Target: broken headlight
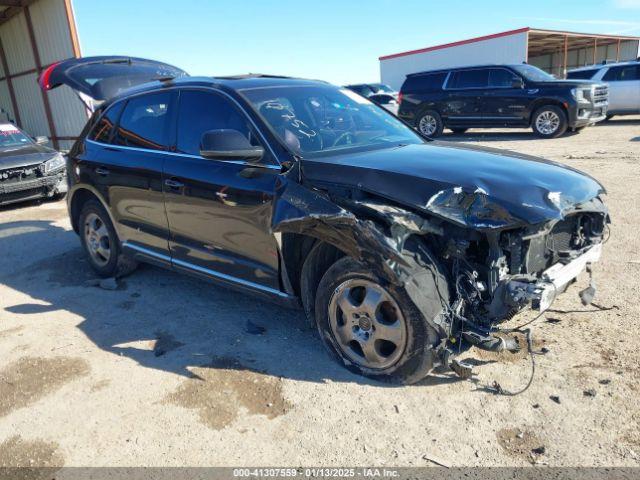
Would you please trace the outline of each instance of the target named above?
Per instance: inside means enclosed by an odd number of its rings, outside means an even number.
[[[65,159],[61,153],[57,153],[54,157],[48,160],[44,164],[44,173],[49,174],[55,171],[62,169],[66,164]]]

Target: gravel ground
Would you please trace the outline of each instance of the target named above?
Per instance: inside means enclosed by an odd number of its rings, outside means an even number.
[[[534,326],[535,347],[548,353],[536,356],[536,375],[530,389],[517,396],[495,395],[490,387],[496,382],[505,390],[518,390],[528,382],[532,363],[525,354],[492,356],[472,349],[466,356],[478,365],[473,381],[462,381],[448,374],[435,375],[412,387],[388,387],[350,374],[331,361],[313,332],[305,330],[301,312],[286,309],[152,267],[143,267],[111,291],[86,285],[94,277],[84,261],[77,237],[70,229],[64,202],[20,205],[0,210],[0,380],[0,466],[34,465],[101,466],[266,465],[297,466],[301,465],[422,466],[437,462],[453,466],[519,466],[533,463],[557,466],[636,466],[640,464],[638,385],[640,374],[638,342],[631,337],[639,328],[640,222],[640,117],[612,121],[557,140],[538,140],[528,131],[470,131],[465,136],[444,135],[443,140],[475,143],[544,156],[586,171],[605,184],[613,222],[612,233],[601,262],[596,268],[597,303],[611,309],[604,311],[582,306],[576,293],[587,284],[581,277]],[[247,320],[266,329],[261,335],[247,333]],[[520,314],[513,324],[528,317]]]

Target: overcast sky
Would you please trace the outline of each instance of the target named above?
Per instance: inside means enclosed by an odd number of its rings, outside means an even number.
[[[194,75],[223,75],[252,72],[279,74],[322,79],[339,84],[379,80],[379,56],[527,26],[594,33],[615,33],[640,36],[640,0],[540,0],[532,1],[494,0],[475,1],[387,0],[252,0],[73,0],[83,56],[111,54],[136,56],[161,60],[179,67]]]

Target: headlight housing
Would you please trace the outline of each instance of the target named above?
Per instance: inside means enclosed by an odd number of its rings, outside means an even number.
[[[48,160],[44,164],[44,174],[48,174],[61,169],[65,167],[66,161],[64,157],[61,153],[57,153],[54,157]]]
[[[586,92],[590,92],[592,90],[589,88],[574,88],[570,91],[575,100],[579,103],[590,103],[590,101],[588,97],[587,96]]]

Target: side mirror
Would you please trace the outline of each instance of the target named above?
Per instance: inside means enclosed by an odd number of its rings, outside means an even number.
[[[236,130],[228,129],[206,131],[201,137],[200,152],[201,156],[208,159],[225,160],[245,160],[255,162],[259,161],[264,155],[264,147],[251,145],[249,141],[243,134]]]
[[[35,139],[36,144],[40,145],[44,145],[48,143],[49,143],[49,141],[48,137],[44,136],[36,136]]]
[[[522,78],[517,78],[513,80],[512,84],[512,88],[516,88],[519,89],[524,88],[524,83]]]

